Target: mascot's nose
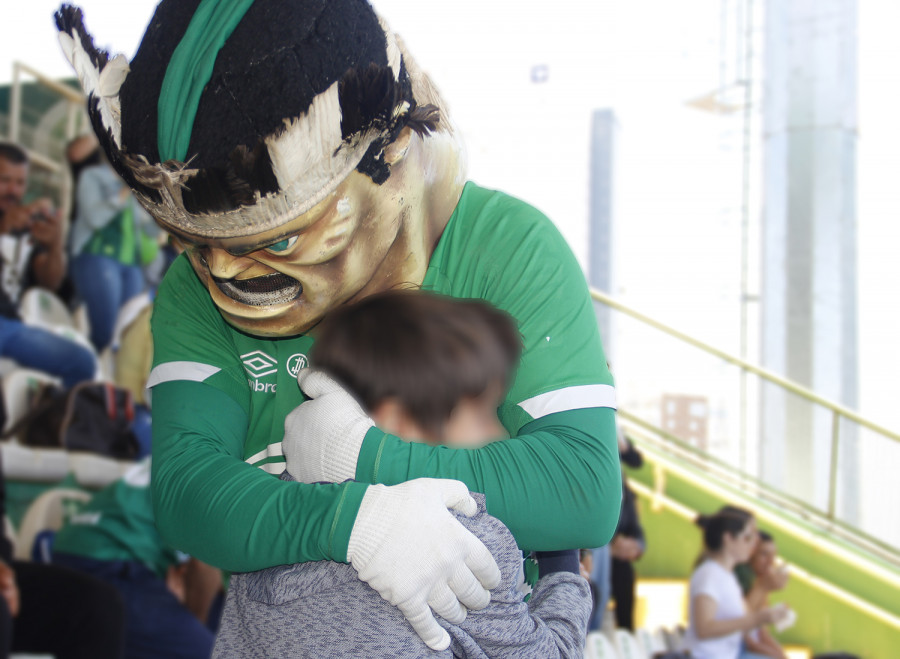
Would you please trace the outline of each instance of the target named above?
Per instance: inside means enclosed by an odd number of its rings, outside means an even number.
[[[236,256],[223,249],[211,247],[204,250],[203,258],[211,274],[215,277],[221,279],[231,279],[238,275],[252,265],[253,260],[245,256]]]

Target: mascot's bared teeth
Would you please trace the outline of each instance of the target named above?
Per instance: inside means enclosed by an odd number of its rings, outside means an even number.
[[[292,277],[279,273],[275,273],[268,275],[242,280],[213,278],[220,291],[230,298],[243,304],[254,306],[268,306],[281,304],[294,300],[302,294],[303,288],[301,283]]]

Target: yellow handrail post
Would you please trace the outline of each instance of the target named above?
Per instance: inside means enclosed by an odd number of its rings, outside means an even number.
[[[21,98],[22,94],[21,85],[21,65],[17,62],[13,62],[13,76],[11,90],[10,102],[9,133],[8,137],[11,142],[17,143],[19,139],[19,129],[21,109]]]
[[[838,410],[833,410],[832,417],[832,435],[830,465],[829,490],[829,499],[828,503],[827,516],[829,520],[834,520],[836,511],[837,479],[839,453],[840,415]]]

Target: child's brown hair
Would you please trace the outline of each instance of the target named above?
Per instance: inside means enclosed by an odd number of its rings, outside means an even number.
[[[421,427],[437,435],[460,400],[480,396],[495,382],[507,388],[521,353],[521,341],[514,319],[482,300],[453,298],[412,290],[396,290],[370,296],[332,312],[317,327],[310,358],[311,366],[327,372],[344,386],[370,411],[387,399],[395,398]]]

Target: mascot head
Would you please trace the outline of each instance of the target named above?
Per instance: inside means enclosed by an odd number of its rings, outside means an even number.
[[[131,63],[95,48],[79,9],[64,5],[56,14],[61,43],[87,94],[90,119],[110,162],[158,223],[184,243],[192,266],[226,320],[240,329],[261,336],[293,335],[310,329],[335,305],[420,277],[430,249],[422,187],[431,176],[422,170],[422,159],[409,155],[437,136],[452,137],[452,129],[443,119],[440,96],[366,0],[162,0]],[[456,159],[446,168],[459,170]]]

